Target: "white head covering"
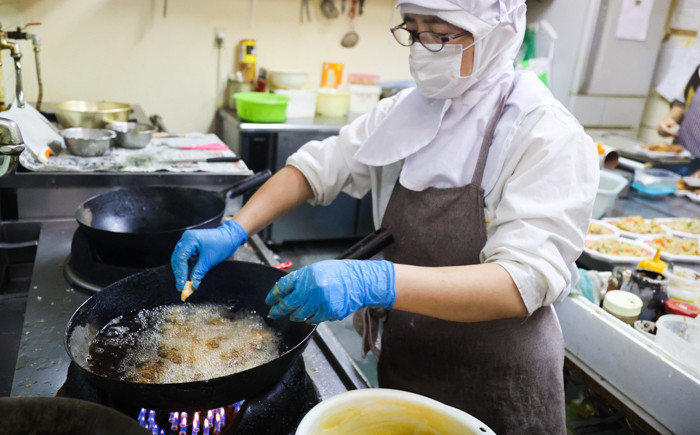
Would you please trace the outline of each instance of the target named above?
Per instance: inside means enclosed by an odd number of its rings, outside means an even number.
[[[472,74],[459,79],[464,92],[456,98],[442,100],[426,98],[415,90],[405,97],[383,121],[354,156],[360,161],[371,166],[383,166],[405,158],[400,179],[402,186],[415,190],[422,190],[428,187],[455,187],[469,184],[486,126],[499,99],[510,90],[514,79],[514,61],[525,33],[525,0],[397,0],[402,15],[409,13],[435,16],[472,33],[475,41]]]

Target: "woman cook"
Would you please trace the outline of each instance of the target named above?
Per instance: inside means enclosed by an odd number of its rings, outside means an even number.
[[[344,318],[354,312],[364,336],[364,346],[378,357],[379,385],[419,393],[464,410],[490,426],[497,433],[565,433],[563,373],[564,343],[552,303],[564,297],[578,278],[574,262],[581,252],[598,184],[598,163],[595,145],[576,121],[532,72],[514,72],[513,63],[525,33],[525,0],[398,0],[403,24],[391,29],[398,42],[410,48],[409,66],[417,87],[380,101],[374,110],[343,128],[338,136],[305,144],[247,203],[233,219],[216,229],[187,231],[173,253],[172,264],[180,290],[187,279],[187,258],[200,255],[191,277],[195,289],[208,269],[231,255],[251,235],[304,202],[327,206],[342,191],[359,198],[371,191],[375,225],[389,230],[395,239],[382,261],[328,260],[309,265],[282,278],[269,293],[270,316],[313,323]],[[376,335],[378,320],[385,320],[382,338]]]

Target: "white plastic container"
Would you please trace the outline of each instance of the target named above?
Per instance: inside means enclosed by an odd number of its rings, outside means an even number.
[[[377,86],[361,85],[350,85],[349,88],[350,94],[349,113],[352,115],[359,115],[371,111],[379,100],[381,93],[381,87]]]
[[[316,102],[316,114],[319,116],[339,118],[347,116],[349,110],[350,98],[350,92],[346,90],[341,90],[325,88],[322,88],[318,90]]]
[[[353,390],[334,396],[316,405],[302,420],[297,428],[296,435],[347,435],[356,434],[379,435],[427,434],[442,435],[460,434],[467,435],[493,435],[494,431],[474,417],[458,409],[421,395],[398,390],[378,388]]]
[[[317,94],[313,91],[276,89],[274,93],[286,96],[290,98],[289,102],[286,109],[286,116],[288,119],[301,118],[313,118],[315,115]]]
[[[600,180],[597,193],[594,204],[592,216],[594,219],[598,219],[607,214],[612,210],[615,201],[618,195],[624,188],[628,182],[626,178],[616,173],[604,170],[600,170]]]
[[[673,272],[667,271],[665,273],[669,278],[669,282],[667,291],[670,298],[686,302],[696,304],[700,304],[700,274],[691,269],[680,266],[675,266]]]
[[[655,341],[671,356],[690,368],[692,368],[696,373],[700,374],[700,320],[691,318],[686,316],[671,314],[667,314],[660,317],[656,322],[657,332]]]

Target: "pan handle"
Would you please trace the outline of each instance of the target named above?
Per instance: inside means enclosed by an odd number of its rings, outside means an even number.
[[[381,228],[368,235],[339,255],[336,259],[368,259],[378,253],[391,244],[394,240],[393,236],[389,231],[384,228]]]
[[[260,186],[269,179],[272,175],[271,171],[268,169],[256,173],[242,180],[221,192],[223,196],[230,199],[240,195],[253,188]]]

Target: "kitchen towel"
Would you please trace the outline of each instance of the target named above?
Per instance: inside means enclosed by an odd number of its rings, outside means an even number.
[[[24,107],[20,108],[13,105],[9,110],[0,112],[0,117],[8,118],[16,122],[19,128],[23,138],[25,146],[36,160],[42,163],[46,163],[50,155],[54,154],[54,150],[59,150],[65,147],[64,140],[55,127],[39,112],[29,104],[25,104]]]

